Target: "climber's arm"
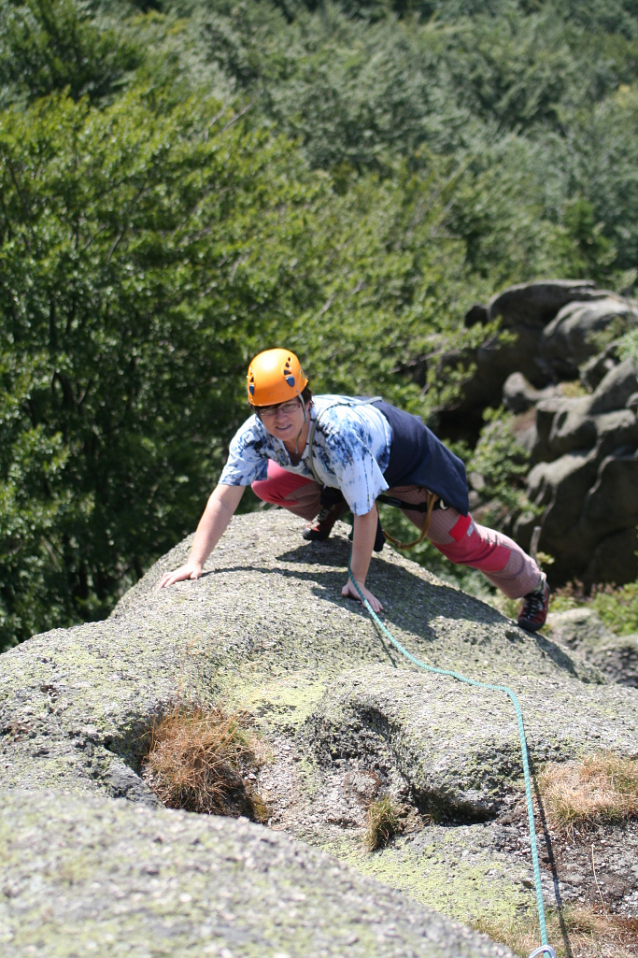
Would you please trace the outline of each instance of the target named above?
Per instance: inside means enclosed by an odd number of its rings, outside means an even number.
[[[197,528],[188,561],[177,570],[164,574],[157,588],[164,588],[184,579],[197,579],[201,574],[204,563],[223,534],[244,493],[246,486],[218,485],[211,495]]]
[[[351,570],[357,584],[375,612],[382,611],[382,605],[371,592],[365,588],[365,582],[371,558],[377,530],[378,516],[376,503],[368,513],[354,517],[353,547],[352,551]],[[361,598],[349,578],[342,590],[342,596],[358,599]]]

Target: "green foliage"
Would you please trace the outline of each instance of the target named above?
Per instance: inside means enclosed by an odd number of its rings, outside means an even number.
[[[618,342],[618,354],[622,361],[623,360],[631,358],[638,361],[638,328],[625,333]]]
[[[435,386],[423,401],[418,384],[397,375],[401,368],[408,369],[415,358],[433,351],[437,344],[465,343],[474,333],[458,329],[456,317],[460,302],[469,307],[473,291],[465,266],[465,245],[446,228],[450,199],[459,188],[458,176],[450,175],[445,165],[433,161],[417,176],[404,164],[396,166],[394,178],[355,177],[345,195],[333,197],[332,203],[319,211],[319,233],[325,237],[325,262],[319,267],[325,282],[325,299],[314,302],[312,310],[301,314],[291,329],[292,340],[301,355],[310,357],[308,365],[319,388],[358,394],[381,391],[392,401],[425,414],[436,405],[440,392]]]
[[[0,357],[5,397],[0,422],[0,487],[4,504],[0,577],[3,642],[28,635],[36,626],[105,614],[121,591],[142,573],[145,564],[193,526],[223,455],[222,445],[242,417],[238,402],[245,362],[277,315],[299,311],[311,289],[296,290],[290,251],[306,227],[307,207],[324,188],[321,182],[305,185],[295,177],[295,159],[290,146],[263,133],[252,133],[214,104],[189,102],[165,113],[154,108],[145,90],[133,90],[104,112],[60,96],[38,102],[28,112],[7,111],[0,121],[0,315]],[[51,607],[44,602],[50,586],[55,600]]]
[[[400,4],[378,17],[379,5],[354,8],[345,4],[278,9],[267,3],[242,0],[241,4],[217,3],[213,10],[198,7],[197,28],[203,38],[203,59],[213,60],[238,89],[258,96],[259,110],[287,134],[298,137],[311,165],[334,171],[340,182],[347,182],[349,170],[377,169],[387,174],[397,156],[413,157],[420,150],[455,156],[458,166],[465,161],[476,179],[475,201],[455,213],[471,257],[487,275],[506,259],[493,287],[509,282],[512,274],[527,265],[527,276],[549,272],[592,277],[620,289],[635,282],[626,275],[636,264],[635,205],[636,134],[633,102],[638,78],[638,16],[631,6],[609,0],[591,0],[586,17],[579,4],[559,5],[548,2],[440,3]],[[534,238],[533,226],[552,221],[557,229],[551,238],[542,227]],[[525,245],[532,240],[534,255],[528,260]],[[539,265],[539,247],[546,261]]]
[[[596,589],[591,601],[591,605],[610,629],[620,635],[625,635],[638,633],[638,581],[617,589],[606,587]]]
[[[595,221],[594,209],[591,202],[581,197],[577,197],[565,205],[563,217],[565,232],[564,240],[568,261],[568,275],[577,278],[585,277],[603,281],[607,272],[607,267],[615,260],[617,252],[611,240],[603,235],[604,223]]]
[[[497,288],[545,275],[587,276],[626,292],[635,282],[638,253],[638,16],[630,0],[519,0],[343,0],[342,4],[260,0],[104,0],[99,8],[70,0],[0,0],[0,648],[42,629],[104,615],[124,589],[195,523],[224,458],[225,445],[245,414],[242,383],[247,359],[266,345],[286,342],[303,356],[315,390],[383,395],[427,419],[456,394],[466,369],[437,374],[440,353],[477,346],[486,329],[464,329],[460,318],[474,302],[486,302]],[[483,475],[496,516],[506,517],[519,507],[526,459],[501,412],[490,416],[467,468]],[[438,571],[462,577],[426,542],[416,557]],[[405,540],[411,533],[394,510],[383,519]],[[631,332],[620,347],[630,355],[635,347]]]
[[[611,631],[619,635],[626,635],[638,633],[638,581],[618,587],[609,584],[594,586],[589,595],[585,594],[581,583],[577,581],[558,590],[551,600],[551,608],[553,612],[560,612],[582,607],[592,608],[596,612]]]
[[[581,117],[574,120],[570,133],[574,137],[575,153],[575,173],[582,186],[582,192],[592,206],[594,223],[601,224],[598,235],[607,237],[617,250],[616,267],[623,270],[635,268],[638,261],[638,229],[635,218],[638,214],[637,136],[638,130],[638,88],[621,84],[616,92],[606,98],[590,118]]]
[[[134,44],[123,39],[115,28],[93,22],[88,9],[77,4],[72,0],[27,0],[23,3],[13,3],[9,0],[0,0],[0,19],[5,20],[0,43],[0,83],[8,87],[11,98],[32,100],[65,89],[74,100],[86,95],[92,100],[98,100],[115,92],[123,83],[127,74],[141,62],[142,52]]]
[[[512,10],[505,17],[479,16],[470,20],[461,20],[450,37],[456,53],[449,61],[455,86],[471,111],[485,119],[494,118],[502,129],[515,129],[544,123],[555,124],[557,120],[557,108],[574,79],[575,62],[568,45],[565,31],[557,28],[556,15],[550,7],[537,14],[528,15]]]
[[[469,475],[475,474],[480,477],[482,498],[486,505],[481,515],[481,521],[488,525],[495,523],[501,524],[517,513],[530,510],[530,505],[524,495],[525,478],[529,468],[529,453],[517,442],[515,432],[516,418],[501,408],[497,410],[486,409],[483,417],[486,424],[481,432],[479,440],[466,464]]]

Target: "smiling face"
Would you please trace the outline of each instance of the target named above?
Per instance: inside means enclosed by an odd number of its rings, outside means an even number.
[[[308,412],[304,421],[303,399],[295,399],[278,405],[257,408],[256,412],[268,432],[285,443],[294,443],[309,423]]]

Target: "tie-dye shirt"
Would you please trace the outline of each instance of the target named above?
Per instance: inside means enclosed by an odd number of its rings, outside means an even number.
[[[354,515],[363,515],[370,511],[378,495],[389,488],[383,475],[389,463],[392,434],[390,424],[380,411],[372,405],[341,396],[314,396],[310,411],[311,420],[318,420],[313,439],[313,462],[318,477],[325,485],[340,489]],[[313,473],[309,464],[309,448],[307,443],[298,465],[293,465],[283,442],[270,434],[256,415],[252,415],[242,426],[231,441],[229,457],[219,480],[220,484],[245,486],[267,478],[267,467],[269,458],[288,471],[313,479]]]

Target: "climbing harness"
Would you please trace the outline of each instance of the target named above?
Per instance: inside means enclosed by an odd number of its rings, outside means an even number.
[[[429,672],[449,677],[472,686],[491,691],[502,692],[508,695],[513,704],[516,716],[521,747],[522,762],[524,777],[533,871],[534,877],[541,939],[542,945],[531,953],[529,958],[537,958],[543,954],[556,958],[555,951],[548,943],[535,828],[527,746],[521,707],[514,691],[507,686],[485,683],[467,677],[457,672],[439,668],[425,664],[410,653],[392,634],[374,611],[355,580],[351,570],[351,557],[348,564],[348,574],[364,606],[375,624],[401,654],[419,668]]]
[[[425,512],[425,519],[423,528],[418,538],[411,542],[407,543],[403,543],[390,534],[384,528],[382,531],[386,538],[398,549],[404,551],[412,549],[423,541],[427,535],[429,531],[433,509],[438,497],[432,492],[426,489],[426,502],[416,505],[424,508],[417,508],[416,511]],[[390,505],[398,505],[399,508],[408,509],[412,509],[411,505],[392,497],[380,496],[376,499]]]

